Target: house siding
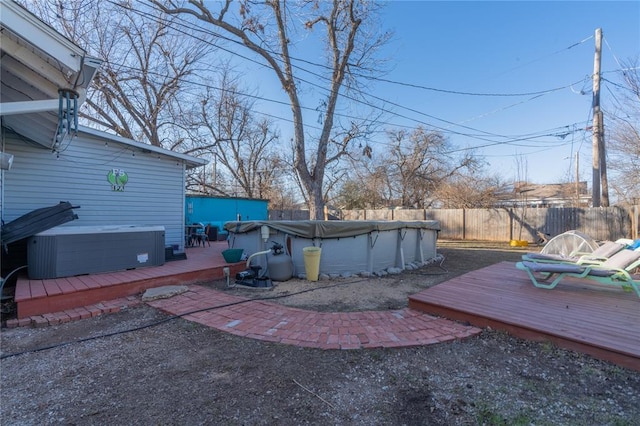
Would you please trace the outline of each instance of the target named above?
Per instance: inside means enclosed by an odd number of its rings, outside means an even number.
[[[184,246],[184,206],[185,166],[183,161],[156,153],[146,153],[136,148],[110,140],[81,133],[69,143],[65,142],[57,154],[14,135],[5,133],[5,150],[15,155],[12,169],[4,173],[3,183],[3,219],[6,223],[32,210],[66,201],[79,208],[74,210],[79,219],[69,223],[68,226],[95,225],[145,225],[165,227],[165,243]],[[128,181],[121,190],[114,190],[106,177],[111,169],[124,170],[128,176]]]

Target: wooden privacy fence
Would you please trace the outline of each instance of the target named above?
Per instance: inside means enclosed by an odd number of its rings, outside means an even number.
[[[570,230],[577,230],[582,232],[596,240],[615,240],[619,238],[640,238],[640,206],[621,207],[617,206],[604,208],[526,208],[460,209],[389,209],[367,210],[344,210],[336,212],[335,218],[345,220],[439,220],[441,228],[439,238],[494,241],[526,240],[530,242],[539,241],[539,232],[550,238]],[[309,220],[308,211],[290,210],[270,211],[270,220]]]

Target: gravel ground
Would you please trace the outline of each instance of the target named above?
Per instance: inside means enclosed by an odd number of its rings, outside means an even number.
[[[640,373],[570,351],[559,349],[548,343],[533,343],[491,330],[466,340],[412,348],[330,351],[294,347],[237,337],[180,319],[166,321],[167,316],[144,304],[116,313],[51,327],[6,329],[1,331],[1,424],[14,425],[76,424],[81,425],[127,424],[329,425],[640,425]],[[303,281],[290,280],[267,292],[236,288],[227,289],[225,282],[213,282],[206,285],[252,298],[284,295],[276,302],[316,310],[342,310],[395,309],[407,306],[407,295],[471,270],[504,260],[517,260],[521,253],[504,245],[437,243],[445,258],[444,269],[434,266],[386,278],[341,280],[315,283],[319,290],[292,295],[312,285]]]

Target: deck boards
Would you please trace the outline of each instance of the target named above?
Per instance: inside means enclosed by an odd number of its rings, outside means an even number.
[[[519,337],[540,341],[549,340],[560,346],[578,351],[640,371],[640,299],[633,293],[625,292],[620,289],[591,284],[586,280],[566,279],[553,290],[540,289],[532,285],[525,272],[516,269],[514,263],[503,262],[455,278],[411,296],[408,301],[410,308],[483,327],[490,326],[495,329],[501,329]],[[15,296],[19,318],[56,312],[139,293],[145,289],[160,286],[200,282],[223,277],[222,268],[227,265],[220,253],[227,247],[226,242],[212,243],[212,247],[187,249],[187,260],[169,262],[161,266],[128,271],[44,280],[29,280],[25,274],[18,279]],[[231,265],[231,276],[245,268],[244,262]]]
[[[551,290],[534,287],[525,272],[516,269],[513,262],[503,262],[461,276],[411,296],[408,303],[411,308],[457,320],[467,321],[476,326],[490,326],[508,331],[520,337],[538,340],[550,340],[564,347],[583,351],[608,360],[622,363],[640,370],[640,299],[633,293],[626,292],[620,289],[591,284],[589,280],[567,279]]]
[[[223,278],[223,268],[230,265],[232,275],[245,268],[244,263],[228,265],[220,253],[229,246],[224,241],[212,243],[210,247],[193,248],[187,249],[187,259],[169,262],[164,265],[123,271],[61,278],[29,280],[25,271],[17,280],[15,296],[18,319],[80,307],[103,301],[137,294],[149,288],[167,285],[194,283]]]

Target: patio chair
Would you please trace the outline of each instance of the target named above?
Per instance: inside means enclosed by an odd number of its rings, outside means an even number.
[[[203,248],[206,242],[210,247],[210,242],[208,236],[208,232],[205,231],[207,230],[202,223],[195,223],[189,227],[190,233],[188,237],[188,246],[191,247],[203,245]]]
[[[588,253],[576,252],[566,255],[547,253],[540,253],[530,252],[522,255],[522,260],[525,261],[561,263],[592,264],[601,264],[615,254],[626,248],[630,247],[635,241],[628,239],[619,239],[615,241],[607,241],[602,244],[592,252]]]
[[[523,261],[516,264],[517,268],[526,272],[534,285],[539,288],[552,289],[566,277],[582,278],[592,280],[600,284],[618,286],[628,291],[634,291],[640,298],[640,280],[631,275],[634,270],[640,267],[640,249],[633,250],[625,249],[613,255],[605,261],[599,264],[580,264],[573,262],[549,262]],[[553,281],[549,282],[553,277]]]
[[[203,223],[199,223],[200,227],[196,228],[196,238],[198,242],[202,244],[203,248],[205,244],[206,242],[210,247],[210,242],[208,236],[208,228],[205,227]]]

